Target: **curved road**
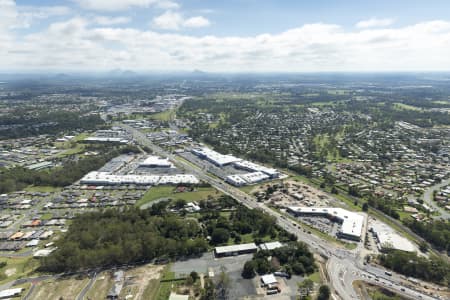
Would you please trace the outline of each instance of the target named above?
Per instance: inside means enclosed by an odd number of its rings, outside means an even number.
[[[433,193],[434,191],[438,191],[443,187],[450,185],[450,178],[449,178],[445,180],[444,180],[440,183],[432,186],[426,190],[425,191],[423,195],[423,199],[425,203],[440,213],[440,215],[438,216],[434,216],[434,218],[439,218],[450,219],[450,212],[437,205],[436,203],[433,199]]]

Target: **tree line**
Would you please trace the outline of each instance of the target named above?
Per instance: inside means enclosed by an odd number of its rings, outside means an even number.
[[[390,252],[379,256],[380,263],[387,268],[391,269],[406,276],[409,276],[441,284],[449,284],[450,280],[450,264],[442,259],[433,257],[429,259],[419,256],[415,253],[410,253],[394,250]]]
[[[132,207],[128,207],[121,210],[117,209],[109,209],[101,211],[85,213],[77,216],[69,227],[68,231],[56,244],[57,250],[41,261],[40,271],[55,272],[65,272],[93,268],[135,263],[143,261],[147,261],[157,258],[174,258],[182,256],[199,255],[208,249],[208,244],[203,237],[202,229],[196,219],[190,218],[183,219],[173,214],[158,216],[152,215],[149,210],[142,210]]]

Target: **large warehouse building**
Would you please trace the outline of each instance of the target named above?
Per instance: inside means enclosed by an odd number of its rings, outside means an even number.
[[[157,157],[159,156],[148,156],[146,159],[139,164],[140,167],[157,168],[169,168],[173,167],[173,165],[168,159]]]
[[[381,222],[377,221],[370,222],[370,227],[369,231],[371,231],[377,241],[377,246],[380,251],[384,251],[393,249],[402,251],[407,252],[412,252],[417,251],[417,248],[407,239],[401,236],[395,232],[392,228],[385,224]]]
[[[339,234],[341,237],[353,240],[360,241],[363,234],[362,230],[363,232],[365,218],[363,215],[340,208],[318,207],[288,207],[287,211],[296,216],[317,216],[326,217],[334,221],[336,221],[342,224]]]
[[[254,253],[257,252],[258,248],[256,244],[254,243],[248,243],[246,244],[240,244],[236,245],[224,246],[216,247],[214,252],[215,252],[216,257],[221,257],[238,255]]]

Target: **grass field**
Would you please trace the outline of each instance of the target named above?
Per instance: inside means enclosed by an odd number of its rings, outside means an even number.
[[[76,299],[77,296],[90,280],[86,277],[80,278],[72,277],[69,278],[59,279],[40,282],[36,287],[35,291],[31,294],[31,299],[38,300],[48,300],[71,299]],[[101,298],[94,298],[97,299],[103,299]]]
[[[167,110],[162,112],[149,115],[150,118],[156,120],[165,121],[169,121],[174,118],[173,117],[175,113],[175,110]]]
[[[56,192],[61,191],[62,188],[58,187],[46,186],[35,186],[31,185],[27,187],[26,186],[25,190],[31,192]]]
[[[0,270],[1,274],[0,279],[0,284],[22,278],[30,276],[35,272],[35,270],[39,265],[39,261],[31,257],[18,257],[16,258],[0,258],[0,262],[5,262],[8,264]]]
[[[154,201],[161,198],[169,198],[175,200],[182,199],[188,201],[197,201],[201,200],[206,199],[210,196],[216,198],[222,194],[220,192],[211,187],[200,187],[196,188],[193,192],[174,193],[175,188],[172,186],[157,186],[149,189],[140,200],[136,202],[136,206],[140,206],[147,203]]]
[[[421,109],[421,108],[414,106],[402,103],[394,103],[394,108],[398,109],[399,110],[411,110],[420,111]]]
[[[163,272],[162,281],[160,281],[158,289],[155,298],[151,298],[151,299],[160,300],[167,300],[169,297],[171,292],[176,284],[176,282],[170,281],[175,279],[175,273],[170,271],[170,265],[168,265]]]
[[[68,149],[62,152],[57,155],[58,157],[62,157],[71,155],[78,154],[84,152],[85,146],[86,145],[82,144],[77,143],[74,147]]]
[[[320,277],[320,273],[318,272],[316,272],[308,276],[309,279],[316,283],[320,284],[322,281]]]

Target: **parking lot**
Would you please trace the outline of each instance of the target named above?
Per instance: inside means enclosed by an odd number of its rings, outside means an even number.
[[[243,297],[250,296],[244,299],[261,299],[261,296],[271,297],[268,299],[294,299],[298,288],[297,283],[304,279],[300,276],[293,276],[288,281],[284,278],[277,277],[282,292],[276,295],[266,296],[265,289],[261,288],[259,275],[252,279],[243,279],[241,275],[243,266],[245,262],[251,259],[253,255],[251,254],[220,258],[215,258],[211,251],[198,258],[195,258],[183,261],[178,261],[173,264],[171,270],[175,273],[176,277],[183,277],[194,271],[201,273],[207,276],[211,271],[216,279],[221,272],[225,272],[229,278],[232,289],[229,290],[229,299],[243,299]]]

